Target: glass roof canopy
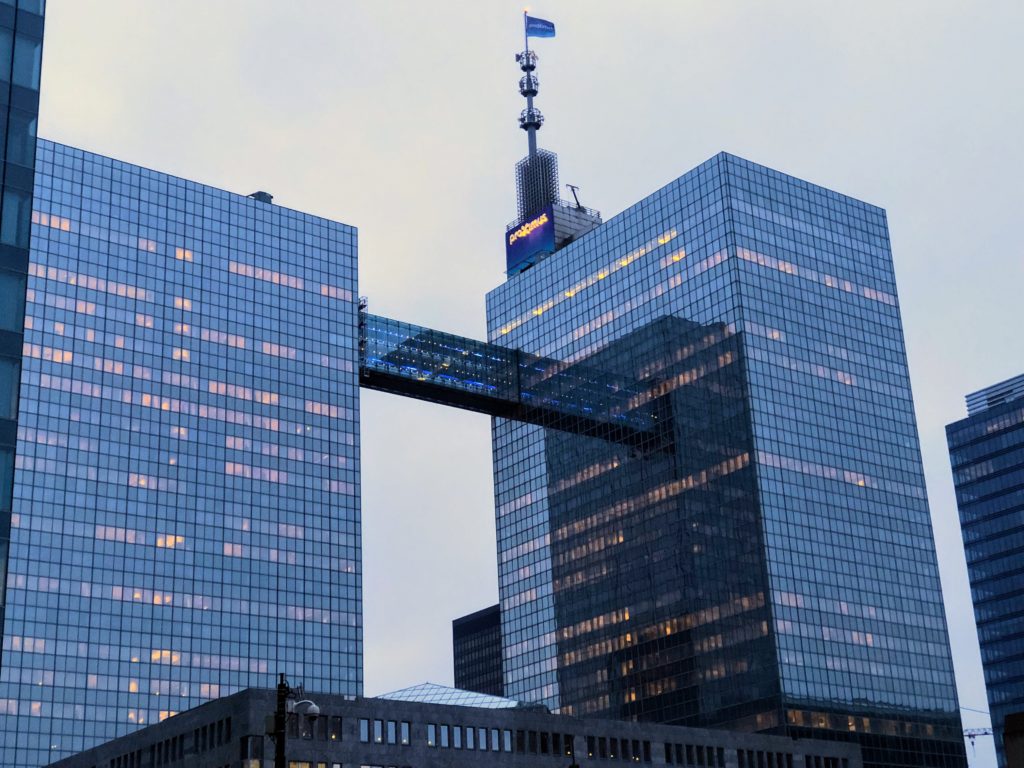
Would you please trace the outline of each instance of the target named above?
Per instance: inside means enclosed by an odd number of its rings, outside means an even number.
[[[401,701],[492,709],[533,708],[547,709],[540,705],[464,690],[428,682],[378,696],[375,698]]]

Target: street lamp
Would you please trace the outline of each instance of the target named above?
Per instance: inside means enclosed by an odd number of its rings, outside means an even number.
[[[321,710],[314,702],[308,699],[295,700],[304,694],[302,687],[290,688],[284,673],[280,673],[277,689],[277,704],[273,720],[272,728],[268,732],[275,744],[275,751],[274,768],[286,768],[286,728],[288,715],[308,716],[312,727]]]

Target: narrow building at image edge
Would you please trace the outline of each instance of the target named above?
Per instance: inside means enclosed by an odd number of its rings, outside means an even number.
[[[544,212],[525,210],[509,229],[509,279],[486,297],[490,342],[630,382],[637,395],[613,410],[620,423],[641,425],[636,440],[607,440],[498,417],[493,428],[504,696],[541,702],[559,713],[858,741],[867,766],[965,766],[966,759],[885,214],[881,209],[723,152],[597,227],[559,244],[551,234],[528,254],[512,253],[526,237],[543,238]],[[547,195],[543,210],[572,207]]]
[[[359,695],[362,675],[358,454],[356,231],[348,226],[42,140],[38,145],[14,496],[0,683],[0,766],[34,768],[243,688],[274,685],[280,668],[327,693]]]
[[[286,725],[285,751],[287,768],[414,767],[443,766],[447,768],[491,766],[522,768],[584,764],[620,764],[700,766],[704,768],[862,768],[860,749],[853,744],[686,728],[656,724],[583,719],[550,714],[545,708],[426,683],[377,698],[357,698],[303,693],[317,704],[320,714],[312,720],[298,706]],[[275,744],[265,733],[266,718],[275,710],[276,691],[247,690],[178,715],[137,732],[54,764],[51,768],[148,768],[187,765],[191,768],[260,768],[274,765]]]
[[[18,426],[19,386],[21,375],[25,302],[28,276],[34,173],[44,19],[44,0],[1,0],[0,5],[0,627],[7,609],[6,568],[10,545]],[[5,651],[0,647],[0,670],[3,666]],[[6,705],[0,698],[0,714]]]
[[[1004,744],[1004,728],[1008,716],[1024,711],[1024,533],[1024,374],[967,396],[968,417],[947,426],[946,431],[960,517],[999,768],[1014,767],[1008,760],[1009,746]]]

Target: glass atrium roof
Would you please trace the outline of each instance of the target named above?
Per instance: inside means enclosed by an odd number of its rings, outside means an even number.
[[[381,695],[376,698],[394,700],[493,709],[534,707],[538,705],[480,693],[458,689],[433,683],[428,682]]]

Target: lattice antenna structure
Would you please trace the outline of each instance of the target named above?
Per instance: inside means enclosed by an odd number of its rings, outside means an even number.
[[[557,204],[559,200],[560,186],[557,154],[548,150],[535,148],[533,152],[519,161],[516,166],[517,209],[519,220],[524,220],[536,214],[547,206]]]

